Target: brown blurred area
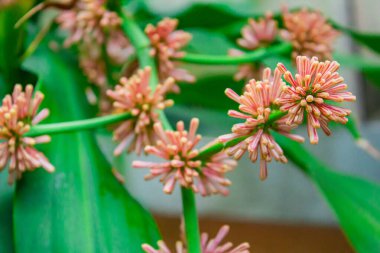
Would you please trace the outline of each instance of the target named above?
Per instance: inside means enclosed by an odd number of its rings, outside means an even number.
[[[293,225],[262,223],[240,222],[225,220],[219,220],[207,218],[200,218],[200,227],[202,232],[207,232],[213,238],[222,225],[227,224],[231,227],[227,240],[232,242],[236,245],[242,242],[249,242],[251,246],[251,252],[258,253],[355,253],[352,249],[341,231],[338,227],[302,225]],[[172,247],[179,238],[179,229],[180,219],[173,218],[160,215],[155,215],[156,219],[163,237],[168,246]]]

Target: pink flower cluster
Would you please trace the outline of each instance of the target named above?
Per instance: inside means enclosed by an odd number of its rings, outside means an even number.
[[[335,61],[318,62],[318,58],[314,57],[310,59],[305,56],[298,56],[296,59],[297,73],[294,77],[286,68],[282,63],[278,64],[278,68],[283,74],[285,79],[291,86],[284,86],[284,94],[278,102],[281,106],[281,111],[287,111],[289,116],[287,120],[287,124],[300,124],[303,122],[305,111],[307,115],[307,129],[311,144],[317,144],[319,139],[317,132],[317,128],[322,128],[326,135],[330,135],[331,131],[328,127],[328,122],[332,121],[344,124],[349,120],[346,117],[352,112],[348,109],[339,107],[332,104],[345,101],[355,101],[356,97],[350,92],[346,91],[348,85],[343,83],[344,80],[337,71],[341,65]]]
[[[242,47],[249,50],[253,50],[271,43],[274,41],[277,34],[277,22],[273,18],[272,13],[267,13],[265,18],[260,18],[257,20],[250,18],[248,21],[248,25],[244,26],[241,33],[242,37],[237,40],[237,43]]]
[[[150,168],[150,174],[146,176],[146,179],[152,179],[160,176],[160,180],[164,185],[164,192],[170,194],[174,190],[177,180],[182,187],[191,188],[196,192],[200,192],[204,196],[219,193],[224,195],[228,194],[227,186],[230,185],[230,181],[224,178],[224,174],[235,167],[236,162],[228,159],[224,154],[217,154],[205,161],[196,158],[199,152],[195,147],[201,139],[201,136],[196,134],[199,123],[198,119],[195,118],[191,120],[189,132],[185,130],[183,121],[178,122],[176,131],[169,130],[165,131],[160,123],[154,124],[154,129],[158,138],[154,146],[146,146],[145,151],[149,154],[153,154],[165,160],[164,162],[156,162],[134,161],[132,166],[135,168]]]
[[[139,155],[145,146],[154,143],[156,137],[153,131],[153,124],[158,121],[158,111],[173,105],[173,101],[164,99],[166,94],[171,89],[174,84],[174,80],[172,78],[168,78],[164,83],[157,86],[153,93],[149,85],[151,74],[151,69],[147,66],[145,69],[137,71],[137,73],[128,79],[124,77],[120,79],[120,84],[116,85],[114,90],[108,90],[107,95],[114,101],[113,106],[116,112],[130,112],[133,118],[121,123],[114,132],[114,139],[120,142],[114,152],[115,155],[120,155],[122,151],[126,148],[131,139],[132,139],[129,151],[135,150]]]
[[[0,170],[2,170],[9,164],[9,176],[8,181],[10,185],[17,179],[21,178],[23,172],[35,170],[36,168],[43,167],[46,171],[51,172],[55,170],[53,166],[43,154],[35,149],[33,145],[50,142],[50,137],[46,135],[40,136],[33,138],[24,136],[30,129],[30,127],[37,124],[48,116],[49,112],[47,108],[38,112],[38,109],[44,97],[42,93],[36,92],[33,96],[33,85],[27,85],[24,92],[21,85],[15,85],[12,95],[7,95],[3,100],[0,109]]]
[[[237,40],[238,45],[247,50],[254,50],[260,47],[264,47],[270,44],[275,40],[277,33],[277,22],[273,18],[271,13],[267,13],[265,18],[261,18],[257,20],[251,19],[248,20],[248,25],[244,26],[241,31],[242,37]],[[257,78],[263,70],[260,63],[257,64],[253,63],[239,65],[238,70],[234,77],[235,80],[249,80],[253,78]],[[228,54],[232,56],[239,56],[245,53],[241,50],[235,49],[230,49]]]
[[[0,9],[6,8],[7,7],[15,3],[16,2],[18,1],[16,0],[1,0],[0,3]]]
[[[272,78],[270,68],[265,68],[261,82],[253,79],[245,86],[244,93],[240,96],[230,89],[226,89],[226,95],[239,104],[239,111],[232,110],[228,111],[229,116],[245,120],[244,123],[235,124],[232,129],[232,133],[220,136],[219,140],[224,143],[238,139],[238,143],[228,149],[227,153],[236,159],[240,159],[248,149],[250,159],[255,162],[260,154],[260,177],[264,180],[267,176],[267,163],[273,159],[284,163],[288,162],[282,150],[271,135],[269,130],[273,130],[294,140],[300,142],[304,141],[303,137],[292,134],[291,130],[297,127],[304,121],[304,115],[307,114],[307,131],[312,144],[318,143],[317,129],[321,128],[328,135],[332,134],[327,124],[331,121],[345,124],[350,113],[349,109],[339,107],[333,104],[346,101],[355,101],[355,96],[346,91],[347,85],[343,83],[343,78],[338,74],[339,64],[334,61],[319,62],[316,57],[310,58],[303,56],[296,57],[297,74],[293,77],[283,64],[279,63]],[[282,80],[283,76],[290,86],[286,85]]]
[[[183,51],[179,51],[191,40],[191,35],[188,33],[181,30],[175,30],[178,24],[178,20],[168,18],[164,18],[155,26],[151,24],[147,25],[145,29],[146,34],[150,40],[152,48],[151,54],[156,57],[158,62],[159,75],[160,81],[164,80],[169,77],[173,77],[177,81],[194,82],[195,78],[184,69],[178,68],[178,63],[172,60],[174,59],[183,57],[185,53]],[[178,90],[178,87],[175,89]]]
[[[128,40],[124,35],[120,27],[122,21],[115,12],[108,11],[105,7],[105,0],[78,0],[72,9],[61,11],[61,14],[57,17],[57,21],[62,29],[69,31],[69,36],[64,43],[66,47],[70,46],[74,44],[78,44],[80,53],[79,57],[80,65],[89,81],[99,86],[107,86],[106,70],[106,66],[103,60],[103,48],[105,48],[110,61],[116,64],[123,64],[134,51]]]
[[[304,9],[294,12],[290,12],[285,8],[283,12],[283,20],[284,28],[279,33],[277,23],[269,12],[265,17],[258,20],[249,19],[248,25],[244,26],[241,31],[242,37],[237,40],[238,45],[246,51],[250,51],[267,46],[275,42],[278,33],[285,40],[291,42],[293,47],[292,56],[294,60],[300,55],[311,57],[315,56],[322,60],[331,59],[332,45],[339,33],[330,25],[326,19],[320,12]],[[239,65],[238,70],[234,77],[235,80],[249,80],[253,78],[258,78],[263,69],[262,64],[258,62]],[[246,52],[236,49],[230,49],[228,54],[232,56],[240,56]]]
[[[286,164],[287,160],[280,146],[276,142],[270,133],[270,128],[296,141],[301,142],[305,140],[301,137],[290,133],[290,131],[298,125],[287,125],[286,122],[287,115],[273,122],[270,121],[270,116],[276,104],[283,95],[283,90],[286,85],[282,80],[280,71],[276,69],[273,77],[272,77],[270,68],[266,68],[263,73],[262,81],[257,81],[253,79],[245,86],[244,93],[240,96],[231,89],[226,89],[226,95],[239,104],[239,111],[231,110],[228,113],[229,116],[245,120],[245,122],[236,124],[233,126],[231,134],[227,134],[219,137],[219,140],[224,143],[241,137],[246,138],[237,144],[228,149],[226,153],[239,160],[245,153],[248,150],[251,161],[255,162],[260,154],[260,178],[264,180],[267,176],[267,163],[273,159]]]
[[[283,18],[285,29],[281,31],[282,38],[292,43],[293,47],[293,51],[292,55],[293,59],[300,55],[311,57],[315,56],[322,60],[331,59],[332,45],[339,33],[339,32],[332,27],[321,13],[316,11],[310,11],[306,9],[291,13],[286,8],[283,12]]]
[[[221,242],[224,240],[230,229],[228,225],[223,225],[220,229],[215,237],[216,238],[209,239],[209,235],[206,233],[202,233],[201,238],[201,252],[204,253],[249,253],[250,244],[246,242],[234,247],[231,242],[223,243]],[[143,250],[147,253],[170,253],[172,252],[162,240],[157,243],[159,248],[156,250],[151,246],[147,244],[142,245]],[[188,253],[184,243],[179,240],[176,244],[176,253]]]

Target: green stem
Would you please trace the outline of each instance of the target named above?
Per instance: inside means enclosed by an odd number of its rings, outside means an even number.
[[[121,12],[123,19],[127,22],[123,22],[122,27],[127,36],[135,48],[139,62],[140,67],[144,67],[148,66],[151,67],[151,71],[150,84],[153,90],[157,85],[159,81],[156,66],[155,59],[151,57],[150,52],[151,48],[150,47],[150,42],[148,38],[147,38],[145,34],[129,14],[125,12]]]
[[[195,159],[198,159],[203,160],[208,158],[215,154],[216,154],[229,147],[231,147],[239,143],[249,137],[250,136],[242,136],[225,143],[222,143],[217,140],[216,139],[216,143],[208,147],[201,150],[198,155]],[[273,111],[269,117],[265,124],[270,125],[287,114],[287,112],[277,111]]]
[[[194,192],[190,189],[182,187],[181,188],[182,197],[183,213],[185,223],[185,227],[186,239],[189,253],[201,253],[201,248],[199,232],[199,227]]]
[[[291,44],[285,43],[280,44],[276,45],[266,48],[260,48],[252,52],[246,53],[240,56],[215,55],[207,55],[186,53],[184,57],[176,59],[176,60],[184,62],[201,64],[218,65],[224,65],[228,64],[232,65],[246,63],[256,62],[263,59],[276,54],[282,54],[290,52],[292,48]]]
[[[270,125],[276,121],[280,119],[286,115],[287,115],[288,112],[284,112],[279,110],[276,110],[272,111],[269,117],[269,118],[266,123],[268,125]]]
[[[48,134],[56,134],[70,132],[85,130],[88,130],[100,127],[119,122],[125,120],[132,118],[131,114],[127,113],[122,114],[110,115],[96,118],[67,122],[58,123],[42,124],[34,126],[24,135],[30,137]]]
[[[153,91],[159,82],[156,63],[150,54],[150,42],[144,33],[126,12],[121,13],[125,22],[123,22],[123,28],[134,47],[135,47],[140,66],[143,67],[147,66],[151,67],[151,72],[150,85]],[[188,253],[201,253],[201,249],[199,229],[197,213],[194,194],[191,189],[182,188],[181,187],[182,194],[183,212],[185,223],[185,230],[188,246]],[[173,129],[162,110],[160,113],[160,119],[165,129]]]

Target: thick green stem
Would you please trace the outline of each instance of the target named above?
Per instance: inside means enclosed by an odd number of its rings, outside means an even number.
[[[201,248],[199,232],[198,216],[197,213],[194,192],[190,189],[182,187],[181,188],[182,197],[183,213],[185,223],[185,227],[186,239],[189,253],[201,253]]]
[[[129,15],[123,12],[122,14],[125,22],[123,22],[123,28],[134,47],[135,47],[140,66],[143,67],[147,66],[151,67],[152,73],[151,71],[150,85],[153,91],[159,82],[156,63],[150,54],[150,44],[148,39],[144,33]],[[188,253],[201,253],[201,249],[199,229],[197,213],[194,194],[191,189],[182,188],[181,187],[182,194],[183,212],[185,223],[185,230],[188,246]],[[160,119],[165,129],[171,130],[172,128],[165,115],[162,110],[160,113]]]
[[[150,47],[150,42],[148,38],[147,38],[145,34],[136,23],[131,16],[124,12],[122,12],[123,19],[128,22],[123,22],[122,27],[124,31],[127,35],[132,44],[135,48],[139,62],[139,67],[151,67],[150,87],[151,86],[153,90],[157,85],[159,81],[158,78],[157,70],[156,66],[155,59],[151,57],[150,52],[151,48]]]
[[[67,122],[58,123],[42,124],[34,126],[30,129],[31,130],[24,135],[27,136],[36,136],[48,134],[56,134],[70,132],[85,130],[95,129],[96,128],[101,127],[121,121],[129,119],[132,117],[130,113],[124,113],[122,114],[110,115],[96,118]]]
[[[252,52],[246,53],[240,56],[216,55],[207,55],[186,53],[184,57],[176,59],[176,60],[184,62],[201,64],[216,65],[231,65],[256,62],[273,55],[280,54],[284,54],[290,52],[292,48],[291,44],[285,43],[280,44],[276,45],[266,48],[261,48],[256,50]]]

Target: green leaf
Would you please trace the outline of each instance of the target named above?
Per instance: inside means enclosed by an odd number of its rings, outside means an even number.
[[[30,0],[23,0],[9,6],[4,9],[0,10],[0,72],[2,72],[6,82],[13,83],[18,81],[20,77],[19,67],[20,63],[19,61],[19,57],[23,49],[23,44],[25,36],[25,31],[24,26],[16,29],[14,26],[17,21],[30,9],[34,1]]]
[[[144,11],[159,17],[171,16],[180,20],[181,27],[192,27],[215,28],[227,25],[232,22],[247,18],[254,8],[254,3],[250,1],[245,1],[238,3],[231,4],[227,3],[213,2],[204,3],[198,2],[179,3],[168,8],[168,6],[159,6],[153,1],[145,1],[145,6]],[[250,10],[248,14],[247,10]]]
[[[192,39],[186,49],[187,52],[197,53],[210,55],[214,54],[219,55],[227,55],[229,49],[237,47],[227,39],[223,34],[215,32],[210,32],[210,31],[198,28],[194,29],[187,29],[186,31],[192,34]]]
[[[360,253],[376,253],[380,251],[380,184],[357,177],[334,171],[323,164],[300,144],[286,138],[277,134],[275,136],[276,140],[283,149],[287,157],[309,176],[309,177],[321,191],[330,205],[334,210],[344,232],[349,239],[355,249]]]
[[[13,232],[12,215],[13,193],[13,187],[7,184],[7,179],[8,175],[7,171],[3,171],[0,175],[0,215],[1,219],[0,222],[0,238],[1,252],[8,253],[14,252],[13,239]]]
[[[363,45],[377,53],[380,53],[380,34],[376,33],[366,33],[358,31],[354,29],[348,28],[341,25],[333,21],[329,21],[333,23],[334,27],[341,31],[350,36],[359,43]]]
[[[380,78],[378,74],[380,70],[380,60],[378,59],[369,59],[357,54],[344,54],[336,52],[334,55],[334,59],[340,62],[344,66],[355,69],[359,71],[369,80],[371,84],[380,88]]]
[[[204,77],[197,80],[195,84],[180,84],[181,92],[178,94],[170,95],[170,98],[173,98],[176,104],[181,105],[185,105],[189,107],[198,107],[204,109],[208,109],[220,111],[226,113],[228,109],[237,108],[237,104],[226,96],[224,92],[226,88],[231,88],[239,93],[243,88],[243,82],[237,82],[232,79],[233,72],[229,70],[230,74],[226,73],[226,69],[222,69],[225,71],[222,73],[219,72],[219,75],[209,76]],[[212,91],[212,99],[210,99],[210,93],[207,91]],[[219,101],[216,104],[215,101]],[[215,68],[216,70],[219,68]]]
[[[76,133],[52,136],[52,142],[39,147],[56,167],[56,173],[49,174],[42,169],[24,175],[23,179],[17,183],[16,196],[14,204],[14,216],[15,240],[17,247],[17,252],[28,252],[32,249],[37,252],[142,252],[141,244],[146,242],[152,244],[160,238],[156,225],[152,217],[125,189],[116,179],[111,172],[111,168],[98,147],[93,133],[89,132]],[[79,71],[75,68],[76,62],[69,61],[60,54],[50,52],[45,43],[36,54],[26,61],[25,66],[29,70],[35,72],[42,80],[42,89],[45,95],[44,107],[49,107],[51,115],[46,122],[59,122],[86,118],[92,116],[91,109],[87,104],[84,92],[85,80]]]

